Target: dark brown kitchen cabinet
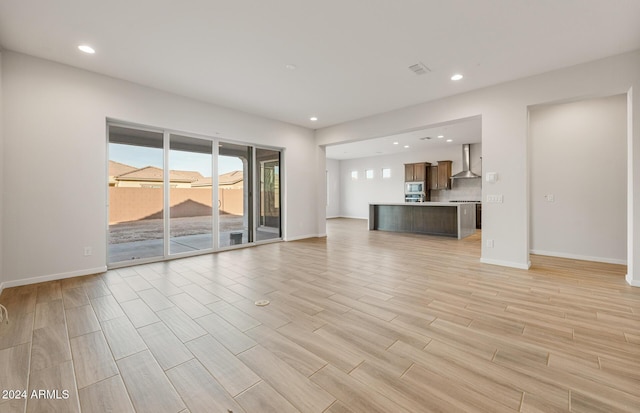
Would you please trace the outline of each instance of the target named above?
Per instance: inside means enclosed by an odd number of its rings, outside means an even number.
[[[433,165],[431,166],[430,167],[430,183],[429,188],[432,189],[439,189],[438,186],[438,166],[434,165]]]
[[[438,185],[437,189],[451,189],[451,180],[450,178],[452,174],[452,161],[438,161],[437,168],[437,181]]]
[[[405,164],[405,182],[423,182],[427,183],[428,171],[429,166],[430,168],[430,163],[419,163]]]

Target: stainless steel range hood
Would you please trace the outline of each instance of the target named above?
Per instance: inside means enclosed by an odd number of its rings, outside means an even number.
[[[462,147],[462,171],[456,174],[451,177],[452,179],[469,178],[480,178],[480,176],[470,171],[470,144],[463,144]]]

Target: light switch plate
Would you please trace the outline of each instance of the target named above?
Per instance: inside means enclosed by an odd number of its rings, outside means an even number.
[[[487,203],[503,203],[503,195],[501,194],[495,194],[491,195],[487,195]]]
[[[486,175],[486,182],[493,183],[497,182],[498,178],[498,173],[496,172],[487,172]]]

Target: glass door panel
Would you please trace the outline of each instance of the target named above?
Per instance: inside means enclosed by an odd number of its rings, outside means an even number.
[[[108,262],[109,264],[164,256],[163,171],[163,133],[110,125],[108,130],[109,138],[109,180],[108,184],[109,216]]]
[[[190,137],[171,134],[169,140],[169,254],[176,254],[213,248],[212,171],[212,141]]]
[[[277,238],[281,238],[281,205],[280,182],[280,151],[256,148],[256,161],[259,166],[256,170],[257,175],[256,180],[259,184],[258,198],[258,219],[256,231],[256,240],[258,241]]]
[[[252,225],[252,217],[250,205],[252,204],[252,184],[251,180],[252,150],[250,146],[220,142],[218,149],[218,208],[219,246],[223,248],[228,246],[253,242]]]

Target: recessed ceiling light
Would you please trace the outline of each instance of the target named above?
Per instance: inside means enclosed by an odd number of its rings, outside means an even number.
[[[312,117],[310,117],[310,121],[314,122],[318,120],[318,118],[314,116]]]
[[[451,78],[451,80],[455,81],[460,80],[463,78],[463,75],[459,74],[454,74]]]
[[[287,64],[286,63],[285,68],[289,70],[293,70],[297,69],[297,66],[293,64]]]
[[[398,145],[400,143],[396,141],[397,142],[393,142],[394,145]]]
[[[404,148],[408,148],[411,146],[407,145],[404,145]]]
[[[81,51],[88,54],[94,54],[95,52],[95,50],[91,47],[87,45],[79,45],[78,48]]]
[[[446,142],[453,142],[453,140],[451,139],[447,139]]]
[[[440,139],[445,137],[442,135],[438,135],[437,138]]]

